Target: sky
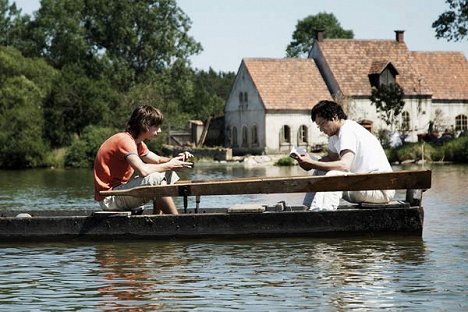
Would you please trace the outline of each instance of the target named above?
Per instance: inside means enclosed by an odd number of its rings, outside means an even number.
[[[185,12],[192,22],[189,33],[196,41],[201,43],[203,50],[200,54],[191,57],[192,67],[204,70],[211,68],[217,71],[237,71],[243,57],[251,57],[283,58],[286,54],[286,47],[292,40],[292,35],[299,21],[310,15],[315,15],[322,12],[333,13],[344,30],[353,30],[355,39],[380,39],[393,40],[395,36],[394,30],[405,30],[405,43],[411,51],[461,51],[468,56],[468,40],[461,42],[449,42],[445,39],[436,39],[432,24],[448,7],[444,0],[247,0],[176,0],[179,7]],[[39,8],[40,0],[10,0],[10,4],[14,1],[23,13],[31,14]]]

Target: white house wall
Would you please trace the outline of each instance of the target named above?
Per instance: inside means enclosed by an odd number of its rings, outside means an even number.
[[[307,136],[308,138],[308,147],[323,144],[327,142],[327,137],[322,133],[319,130],[315,123],[313,123],[310,116],[310,112],[301,113],[289,112],[267,113],[265,117],[266,131],[267,135],[266,140],[266,153],[287,153],[291,150],[292,146],[297,146],[301,145],[298,134],[299,129],[301,125],[305,125],[308,130]],[[289,143],[280,143],[280,135],[284,125],[290,126],[291,136],[290,134],[291,142]]]
[[[413,142],[417,141],[417,134],[420,133],[426,132],[433,113],[434,109],[431,105],[431,99],[409,99],[404,99],[405,104],[403,111],[408,111],[410,118],[410,128],[411,130],[408,134],[407,140]],[[381,129],[387,129],[389,128],[383,120],[382,120],[377,112],[375,105],[371,104],[370,100],[363,98],[359,99],[353,99],[349,100],[348,118],[358,122],[364,119],[371,120],[373,123],[373,132],[376,133]]]
[[[445,131],[445,129],[452,130],[452,126],[454,129],[456,125],[455,117],[459,115],[463,115],[468,117],[468,103],[457,102],[453,103],[447,103],[439,102],[432,104],[432,111],[433,119],[432,119],[435,123],[436,128],[440,131]]]
[[[249,75],[246,71],[244,66],[241,66],[228,99],[225,106],[225,127],[227,136],[230,134],[231,138],[227,137],[226,141],[227,146],[232,146],[234,150],[240,150],[246,153],[263,151],[265,146],[265,110],[259,96]],[[248,132],[248,142],[247,146],[242,146],[242,128],[247,126]],[[252,128],[256,126],[257,130],[258,144],[252,144]],[[240,104],[239,92],[247,92],[248,102]],[[233,146],[232,131],[233,127],[237,127],[237,146]]]

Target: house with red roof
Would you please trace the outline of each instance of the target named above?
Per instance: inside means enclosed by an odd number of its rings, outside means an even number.
[[[342,105],[350,118],[359,122],[364,120],[372,122],[372,131],[376,133],[380,129],[388,128],[369,99],[373,88],[377,88],[382,84],[397,83],[403,88],[405,105],[397,128],[408,135],[406,140],[415,141],[418,134],[426,132],[431,123],[441,130],[450,129],[458,131],[467,129],[468,103],[468,64],[462,52],[414,52],[409,50],[404,41],[404,31],[395,31],[395,40],[323,39],[323,33],[318,32],[307,59],[291,59],[244,58],[241,63],[229,97],[225,105],[225,126],[226,146],[232,147],[234,154],[286,153],[294,146],[302,146],[310,150],[315,146],[325,143],[327,139],[310,120],[310,109],[320,100],[333,99]]]

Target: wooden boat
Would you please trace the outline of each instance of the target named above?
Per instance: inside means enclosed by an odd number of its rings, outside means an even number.
[[[0,242],[44,240],[50,241],[61,240],[94,240],[191,238],[287,237],[296,236],[323,237],[335,237],[365,235],[422,235],[424,211],[421,205],[422,191],[431,187],[431,171],[399,171],[388,173],[361,174],[327,177],[296,177],[231,179],[211,181],[187,181],[173,185],[136,187],[130,190],[102,192],[106,195],[138,196],[154,198],[160,196],[184,196],[184,207],[180,215],[152,215],[147,213],[140,215],[133,215],[129,212],[76,211],[50,212],[41,211],[29,212],[30,216],[24,217],[14,215],[18,212],[2,211],[0,219]],[[245,205],[215,209],[202,209],[198,207],[200,196],[219,195],[290,193],[315,191],[360,190],[366,189],[388,189],[407,190],[406,200],[383,204],[375,204],[345,205],[334,211],[307,211],[304,206],[292,207],[282,204],[273,206]],[[187,207],[187,196],[197,196],[197,207],[192,208]]]

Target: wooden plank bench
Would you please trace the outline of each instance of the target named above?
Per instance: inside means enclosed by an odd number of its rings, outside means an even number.
[[[101,195],[128,196],[151,198],[170,196],[184,196],[184,211],[187,212],[187,196],[196,196],[197,210],[201,195],[232,195],[255,194],[323,192],[332,191],[387,190],[385,189],[407,190],[406,201],[412,206],[420,206],[422,197],[422,192],[431,187],[431,170],[407,170],[383,173],[353,174],[338,176],[309,176],[245,178],[195,181],[180,181],[175,184],[162,186],[140,186],[125,190],[119,190],[101,191]]]

